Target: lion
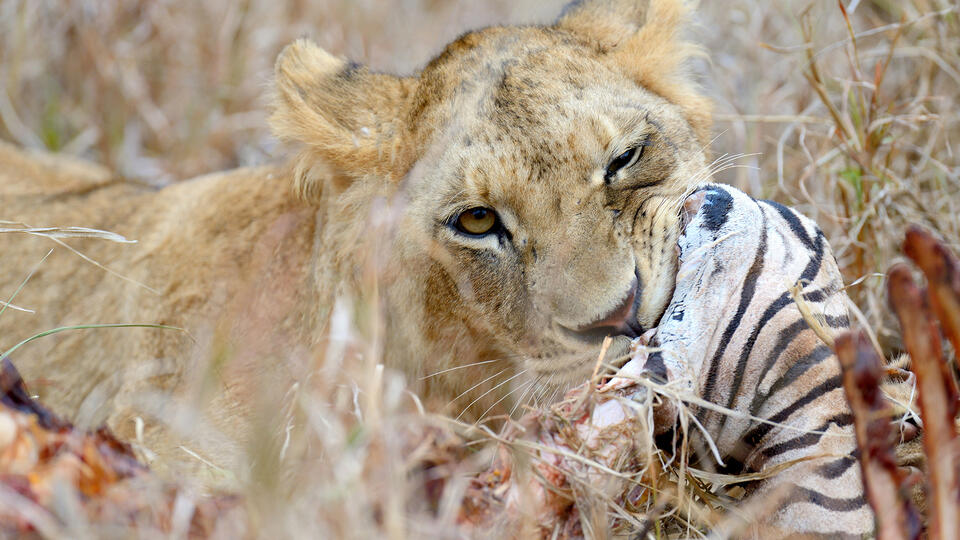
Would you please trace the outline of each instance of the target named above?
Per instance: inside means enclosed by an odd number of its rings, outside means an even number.
[[[591,376],[604,338],[611,336],[607,357],[623,356],[632,338],[655,325],[673,292],[680,202],[692,187],[705,179],[711,108],[687,67],[700,50],[682,37],[687,12],[682,0],[586,0],[570,4],[553,25],[496,26],[463,34],[416,74],[403,77],[380,73],[333,56],[306,39],[289,44],[277,59],[271,125],[277,137],[300,148],[288,163],[217,173],[155,189],[124,181],[97,166],[28,152],[0,143],[0,191],[7,228],[83,226],[111,231],[137,241],[134,245],[83,238],[59,239],[69,250],[27,232],[2,234],[2,294],[9,295],[34,271],[13,303],[36,314],[8,309],[0,319],[0,337],[4,348],[40,331],[68,325],[147,323],[183,329],[145,328],[70,330],[38,340],[17,351],[13,359],[30,386],[54,410],[84,424],[106,423],[123,438],[140,441],[164,462],[185,458],[183,444],[222,468],[236,467],[242,441],[248,440],[256,390],[271,380],[299,380],[311,371],[311,357],[324,347],[336,298],[352,298],[382,309],[383,363],[401,372],[429,409],[474,420],[509,411],[524,397],[580,383]],[[199,385],[206,418],[222,438],[186,443],[178,431]]]

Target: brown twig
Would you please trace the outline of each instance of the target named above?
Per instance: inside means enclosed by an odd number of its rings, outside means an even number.
[[[921,227],[914,225],[907,230],[904,246],[904,252],[923,272],[928,282],[928,298],[934,313],[939,321],[946,336],[952,343],[955,351],[960,351],[960,262],[935,238],[931,232]],[[954,381],[952,394],[956,395],[956,385]]]
[[[943,355],[940,331],[931,314],[925,293],[914,283],[910,270],[906,265],[899,264],[889,269],[887,285],[889,300],[901,324],[905,346],[910,354],[918,381],[920,406],[924,424],[924,447],[928,462],[929,504],[931,509],[929,529],[929,539],[955,539],[960,537],[960,514],[956,513],[958,482],[956,460],[957,435],[954,422],[957,406],[957,392]]]
[[[843,385],[854,416],[855,431],[860,452],[860,460],[867,497],[877,517],[877,538],[881,540],[915,539],[919,537],[921,528],[918,513],[909,500],[904,481],[907,475],[897,466],[894,449],[896,442],[890,421],[893,411],[884,398],[879,386],[884,374],[883,362],[867,336],[861,332],[846,332],[836,338],[835,349],[843,370]]]

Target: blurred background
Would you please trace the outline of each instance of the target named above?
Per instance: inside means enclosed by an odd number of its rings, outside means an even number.
[[[886,314],[880,274],[897,257],[905,223],[918,221],[937,231],[955,249],[960,248],[960,146],[960,28],[957,3],[951,0],[779,0],[701,1],[691,33],[711,58],[695,66],[704,88],[716,101],[714,156],[730,158],[717,177],[755,195],[794,205],[818,220],[834,246],[851,294],[889,351],[899,342]],[[387,72],[413,73],[447,42],[468,29],[499,23],[547,23],[556,17],[566,0],[204,0],[0,0],[0,138],[23,146],[77,155],[103,164],[130,180],[159,186],[216,170],[281,159],[284,153],[266,129],[267,96],[273,60],[284,45],[299,36],[311,37],[330,51]]]

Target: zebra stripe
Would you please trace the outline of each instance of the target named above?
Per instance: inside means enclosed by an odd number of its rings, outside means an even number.
[[[842,393],[840,370],[830,348],[819,340],[801,314],[788,288],[799,281],[803,298],[829,329],[846,329],[850,323],[836,261],[823,233],[813,222],[779,203],[755,200],[728,186],[710,185],[703,188],[699,208],[685,216],[686,227],[679,238],[680,266],[675,292],[653,340],[658,351],[647,356],[645,367],[657,377],[690,389],[701,398],[741,414],[729,415],[707,407],[691,407],[723,458],[722,472],[756,471],[819,455],[844,457],[799,461],[772,477],[748,487],[752,497],[762,497],[782,488],[790,492],[769,521],[776,529],[823,537],[858,537],[873,533],[873,515],[864,498],[852,429],[852,415]],[[694,435],[694,448],[701,449],[698,466],[709,468],[713,461],[700,435]]]
[[[804,503],[809,503],[834,512],[850,512],[859,510],[866,506],[867,502],[863,493],[855,497],[845,498],[832,497],[805,487],[794,485],[791,491],[791,496],[781,503],[781,509],[790,505]]]
[[[816,428],[816,433],[807,433],[785,441],[763,448],[762,455],[767,458],[773,457],[788,452],[808,447],[819,442],[826,430],[832,425],[840,427],[850,426],[853,422],[853,418],[852,414],[846,413],[841,413],[831,418]]]
[[[816,473],[828,479],[835,479],[841,476],[852,466],[857,462],[857,457],[843,457],[831,462],[823,465],[816,469]]]
[[[781,410],[776,414],[768,418],[769,422],[782,423],[799,410],[829,392],[840,389],[842,385],[841,377],[838,375],[828,379],[811,389],[800,398]],[[759,443],[775,426],[768,423],[763,423],[748,432],[744,439],[753,446],[757,446]]]
[[[704,388],[703,395],[705,399],[712,400],[714,395],[716,375],[720,367],[721,360],[733,335],[739,328],[742,319],[755,292],[756,282],[762,270],[767,241],[766,228],[763,227],[760,244],[755,255],[753,264],[747,273],[737,311],[724,331],[720,347],[715,353],[709,364],[709,371]]]

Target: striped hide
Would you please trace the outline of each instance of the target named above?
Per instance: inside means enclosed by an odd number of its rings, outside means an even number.
[[[765,506],[767,532],[754,532],[763,538],[796,534],[835,538],[871,536],[875,523],[863,491],[850,410],[842,388],[840,367],[830,347],[823,343],[804,319],[789,289],[799,282],[806,305],[833,335],[849,327],[841,276],[825,236],[811,220],[778,203],[754,199],[729,186],[712,184],[702,187],[686,200],[683,212],[685,228],[679,242],[680,266],[675,293],[652,342],[658,351],[649,355],[643,368],[650,375],[679,385],[714,406],[687,404],[715,443],[723,464],[718,463],[705,438],[694,439],[701,468],[728,473],[754,472],[801,460],[772,477],[747,487],[755,507]]]

